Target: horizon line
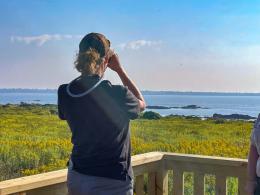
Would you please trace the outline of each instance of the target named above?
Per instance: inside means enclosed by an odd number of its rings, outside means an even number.
[[[187,90],[183,91],[167,90],[156,90],[144,89],[139,91],[146,92],[169,93],[214,93],[231,94],[260,94],[260,90],[259,92],[246,92],[238,91],[240,92],[232,91],[197,91]],[[0,91],[5,90],[32,90],[52,91],[57,91],[57,88],[0,88]]]

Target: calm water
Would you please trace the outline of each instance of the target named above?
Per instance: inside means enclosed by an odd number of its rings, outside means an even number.
[[[174,114],[181,115],[211,116],[215,113],[222,114],[246,114],[252,116],[257,116],[260,111],[260,96],[242,95],[193,95],[189,94],[187,95],[177,94],[179,95],[144,95],[145,98],[148,105],[171,106],[179,107],[193,104],[201,107],[205,107],[209,109],[172,109],[162,110],[160,109],[152,110],[164,115]],[[0,92],[0,104],[5,104],[9,103],[16,104],[20,103],[21,101],[29,103],[50,104],[57,104],[57,97],[56,93],[52,92],[44,92],[24,93],[16,92],[12,93],[8,92]]]

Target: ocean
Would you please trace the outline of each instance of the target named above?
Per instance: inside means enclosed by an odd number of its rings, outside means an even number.
[[[179,115],[190,116],[190,115],[202,117],[211,117],[214,113],[221,114],[242,114],[257,117],[260,112],[260,94],[250,94],[228,93],[201,93],[169,92],[152,92],[144,91],[143,94],[148,106],[158,106],[175,107],[177,108],[163,109],[147,109],[147,111],[150,110],[157,112],[164,116],[172,114],[175,115]],[[18,104],[21,102],[31,103],[46,104],[57,104],[57,94],[55,90],[5,90],[1,89],[0,92],[0,104]],[[184,109],[180,107],[189,105],[195,105],[201,107],[197,109]]]

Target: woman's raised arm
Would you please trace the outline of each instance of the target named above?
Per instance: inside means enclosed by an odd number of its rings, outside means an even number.
[[[143,111],[145,109],[146,105],[145,101],[140,91],[133,81],[131,80],[124,69],[121,65],[119,61],[118,55],[116,54],[114,54],[109,61],[108,66],[111,69],[116,72],[119,76],[124,86],[127,86],[130,91],[134,94],[139,101],[141,111]]]

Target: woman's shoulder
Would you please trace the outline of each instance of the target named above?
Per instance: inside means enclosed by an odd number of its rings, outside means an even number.
[[[68,84],[63,84],[59,85],[59,86],[57,91],[58,95],[64,93]]]
[[[105,80],[103,81],[102,82],[102,86],[109,92],[107,93],[112,93],[114,97],[114,95],[120,96],[124,96],[124,93],[125,95],[128,89],[126,86],[120,85],[116,84],[118,85],[112,84],[109,80]]]
[[[125,86],[117,84],[116,85],[111,83],[109,80],[104,80],[103,79],[102,84],[104,87],[112,92],[117,93],[121,93],[125,92],[128,88]]]

